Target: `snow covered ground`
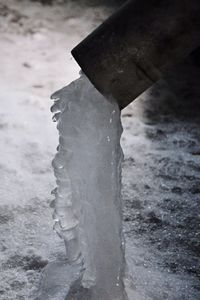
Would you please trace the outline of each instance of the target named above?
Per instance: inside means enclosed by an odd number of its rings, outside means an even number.
[[[76,2],[69,2],[65,4],[43,5],[36,1],[14,0],[0,0],[0,7],[0,117],[0,137],[1,145],[0,168],[1,172],[0,191],[0,300],[21,300],[34,299],[33,295],[38,286],[41,272],[48,262],[63,258],[65,253],[64,244],[53,231],[52,210],[49,206],[51,199],[50,191],[56,186],[51,167],[51,161],[54,156],[58,142],[57,130],[51,119],[49,95],[78,77],[79,67],[70,55],[70,50],[110,13],[111,9],[100,7],[85,7]],[[124,129],[122,140],[125,157],[123,173],[124,228],[127,244],[126,255],[135,290],[138,295],[136,300],[164,300],[200,300],[200,284],[198,279],[200,266],[199,254],[200,250],[199,230],[200,200],[200,146],[199,106],[193,94],[186,89],[184,96],[187,101],[175,101],[174,97],[169,93],[165,83],[162,82],[123,111],[122,118]]]

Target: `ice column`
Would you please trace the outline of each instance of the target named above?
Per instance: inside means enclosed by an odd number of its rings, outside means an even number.
[[[79,79],[54,94],[51,98],[55,101],[52,109],[59,133],[59,142],[58,151],[53,162],[54,171],[57,181],[57,187],[54,191],[55,197],[54,211],[55,229],[65,242],[67,255],[69,263],[82,259],[84,264],[84,274],[82,280],[82,287],[91,290],[90,297],[95,300],[121,300],[125,298],[123,279],[125,265],[122,232],[121,201],[120,195],[121,181],[121,165],[122,153],[120,145],[120,139],[122,131],[119,108],[115,102],[104,98],[92,85],[83,74]]]

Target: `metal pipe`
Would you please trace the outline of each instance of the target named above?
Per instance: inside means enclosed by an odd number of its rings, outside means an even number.
[[[195,49],[200,45],[200,0],[136,0],[127,2],[121,8],[78,45],[72,50],[72,54],[86,75],[98,90],[107,97],[114,97],[122,110],[125,107],[155,82],[162,77],[163,74],[186,57]]]

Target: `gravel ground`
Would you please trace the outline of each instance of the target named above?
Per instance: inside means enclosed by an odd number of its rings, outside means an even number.
[[[38,1],[0,0],[0,86],[1,90],[0,133],[2,153],[0,159],[1,178],[0,183],[0,262],[0,300],[22,300],[33,299],[39,283],[41,272],[48,263],[64,257],[64,244],[52,230],[53,223],[51,215],[52,211],[49,205],[51,201],[50,191],[55,187],[55,181],[51,168],[51,163],[58,141],[57,132],[51,119],[49,95],[56,90],[78,77],[79,68],[70,56],[70,50],[81,40],[111,12],[111,8],[81,6],[75,1],[71,2],[55,1],[54,5],[43,5]],[[185,63],[167,78],[170,83],[170,89],[163,79],[123,111],[122,116],[124,131],[122,138],[122,145],[125,157],[123,167],[124,230],[126,241],[126,255],[129,272],[132,277],[133,287],[137,294],[136,299],[149,300],[196,300],[200,299],[200,285],[199,280],[200,258],[199,220],[200,212],[200,156],[199,81],[199,70]],[[170,90],[175,90],[178,96],[174,96]]]
[[[123,171],[123,196],[125,205],[124,212],[124,225],[127,242],[127,258],[136,287],[144,299],[200,299],[199,269],[200,265],[199,253],[200,247],[200,241],[199,237],[200,231],[199,221],[200,213],[199,203],[200,197],[200,164],[199,147],[200,139],[199,104],[191,99],[188,107],[188,99],[184,98],[182,92],[182,103],[170,93],[166,82],[162,81],[152,88],[132,105],[132,112],[124,113],[123,121],[126,134],[122,137],[125,156]]]

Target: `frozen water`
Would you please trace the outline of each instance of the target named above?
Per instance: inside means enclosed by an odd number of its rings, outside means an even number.
[[[82,289],[89,292],[85,299],[102,300],[119,300],[126,299],[123,281],[125,264],[124,257],[124,246],[122,234],[121,199],[120,195],[121,185],[121,164],[122,154],[120,143],[122,128],[120,120],[120,111],[115,101],[105,99],[92,85],[83,74],[80,78],[52,95],[55,102],[51,109],[54,114],[53,120],[58,122],[57,126],[59,133],[59,144],[57,153],[53,161],[54,172],[56,177],[57,187],[52,193],[55,194],[54,207],[55,230],[64,239],[68,263],[71,264],[83,262],[83,274],[81,282]],[[82,294],[76,299],[84,299]]]
[[[43,272],[41,278],[38,295],[33,300],[65,300],[67,295],[69,295],[73,287],[79,285],[82,278],[82,273],[80,268],[80,264],[76,263],[77,264],[70,264],[65,260],[59,260],[61,261],[56,261],[49,263]]]

